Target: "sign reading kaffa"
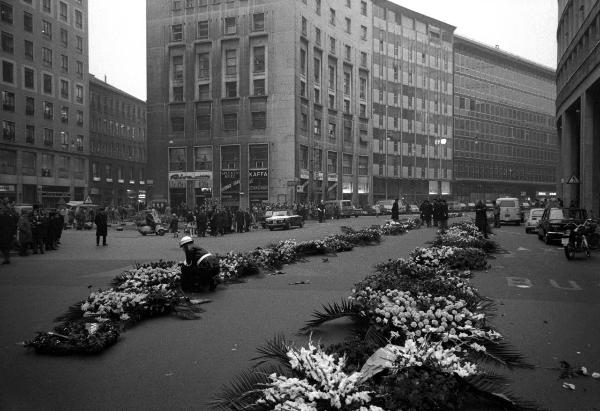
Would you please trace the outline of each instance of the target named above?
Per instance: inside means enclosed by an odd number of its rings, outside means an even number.
[[[262,191],[268,191],[268,170],[264,169],[265,170],[249,170],[248,175],[248,185],[249,191],[253,192]]]
[[[240,170],[221,170],[221,193],[229,193],[231,194],[240,192]]]

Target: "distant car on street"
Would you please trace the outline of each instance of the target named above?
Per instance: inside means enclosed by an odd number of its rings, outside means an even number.
[[[271,216],[265,219],[265,224],[268,229],[272,230],[276,228],[280,228],[288,230],[293,226],[303,227],[303,220],[301,216],[293,213],[288,210],[276,210],[278,211],[273,211]]]
[[[364,213],[368,216],[373,216],[378,214],[378,210],[376,208],[377,206],[370,205],[366,205],[362,207]]]
[[[525,221],[525,232],[527,233],[536,232],[540,220],[543,214],[544,210],[543,208],[534,208],[529,210],[529,214]]]
[[[419,214],[420,212],[419,207],[415,204],[411,204],[409,207],[410,213],[413,214]]]
[[[543,214],[539,222],[537,232],[538,238],[548,244],[555,240],[561,239],[564,235],[567,225],[573,223],[577,225],[584,223],[587,217],[587,213],[585,209],[565,208],[556,208],[550,207],[545,209]]]
[[[468,202],[467,205],[466,209],[469,211],[473,211],[475,210],[475,206],[476,206],[474,202]]]

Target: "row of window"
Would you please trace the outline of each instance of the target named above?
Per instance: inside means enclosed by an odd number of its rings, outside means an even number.
[[[71,172],[73,178],[79,180],[83,180],[85,176],[85,159],[80,157],[71,157],[64,155],[56,155],[48,153],[38,153],[26,151],[18,151],[10,150],[0,149],[0,174],[47,177],[71,178]],[[20,156],[20,166],[17,170],[17,156]],[[40,162],[38,165],[38,155]]]
[[[336,56],[338,51],[338,43],[337,39],[333,36],[328,36],[329,40],[328,49],[329,54]],[[314,41],[316,46],[322,47],[322,33],[320,28],[316,25],[314,33]],[[343,56],[346,61],[352,62],[352,48],[350,45],[344,44],[344,51]],[[359,62],[360,66],[366,68],[368,65],[368,56],[367,52],[360,51],[360,58]],[[302,17],[301,26],[302,24],[302,35],[306,37],[308,36],[307,27],[308,24],[306,18]]]
[[[429,168],[411,165],[409,166],[403,166],[399,160],[386,166],[385,159],[380,157],[376,158],[374,156],[373,165],[373,177],[380,176],[425,179],[451,179],[452,174],[452,170],[440,167]],[[385,172],[387,166],[387,174]]]
[[[471,97],[455,96],[455,104],[459,109],[463,109],[467,111],[464,115],[473,116],[473,113],[478,113],[485,114],[481,118],[499,121],[508,121],[512,122],[517,121],[530,123],[532,125],[544,126],[553,129],[555,126],[555,117],[517,108],[511,108],[511,107],[484,101]]]
[[[268,168],[268,144],[249,144],[247,149],[248,163],[248,169],[264,169]],[[195,146],[193,149],[193,171],[213,171],[213,146]],[[240,145],[223,145],[219,147],[221,157],[220,161],[221,170],[240,170]],[[188,171],[187,158],[187,147],[175,147],[169,149],[168,155],[169,161],[169,172],[183,172]]]
[[[512,127],[508,125],[489,122],[466,119],[458,117],[454,119],[455,125],[455,130],[456,134],[460,134],[465,136],[480,137],[485,136],[493,140],[502,140],[515,139],[522,143],[534,145],[554,145],[558,143],[555,131],[544,132],[533,129],[529,129],[518,127]]]
[[[58,136],[60,145],[60,147],[64,150],[84,152],[84,135],[78,135],[73,138],[68,131],[60,131]],[[15,142],[17,134],[16,131],[15,123],[7,120],[2,120],[3,137],[3,141],[8,142]],[[23,133],[18,135],[24,136],[24,142],[27,144],[36,145],[36,126],[27,124]],[[42,136],[41,136],[43,145],[49,147],[54,147],[55,143],[55,134],[53,129],[47,128],[43,128]]]
[[[93,181],[100,181],[102,177],[105,178],[107,182],[113,182],[113,179],[116,177],[115,181],[119,183],[124,183],[128,180],[129,184],[135,184],[135,175],[136,175],[134,167],[128,167],[128,179],[126,180],[124,176],[124,166],[118,166],[113,168],[113,164],[104,164],[102,175],[101,172],[101,168],[99,162],[92,162],[92,177]],[[145,184],[145,174],[143,168],[139,168],[137,174],[138,180],[140,184]],[[116,171],[116,176],[113,171],[114,170]]]
[[[130,161],[141,162],[146,161],[146,151],[144,147],[135,146],[130,143],[112,142],[106,141],[106,139],[93,139],[90,144],[91,145],[90,152],[93,154],[98,155],[107,156],[113,159],[120,159]]]
[[[13,112],[15,111],[15,96],[14,92],[2,91],[2,111]],[[46,101],[42,101],[42,108],[43,118],[47,120],[54,120],[54,103]],[[25,96],[25,115],[30,116],[35,116],[36,108],[35,97]],[[70,121],[70,108],[67,106],[61,106],[60,111],[60,119],[62,123],[68,124]],[[81,110],[75,110],[76,120],[76,125],[80,127],[84,127],[84,112]]]
[[[501,180],[510,180],[525,181],[546,182],[550,183],[555,182],[555,169],[551,167],[527,167],[511,164],[490,165],[489,163],[475,163],[471,161],[467,162],[459,161],[454,161],[455,178],[462,178],[488,179]]]
[[[22,86],[25,90],[36,92],[39,88],[42,94],[49,96],[54,96],[55,91],[54,74],[43,72],[40,79],[41,87],[39,87],[36,81],[36,76],[35,69],[23,65]],[[71,80],[64,78],[58,78],[59,90],[58,96],[63,100],[70,101],[72,97],[75,102],[82,105],[84,101],[84,85],[76,83],[74,89],[74,96],[72,96]],[[6,83],[15,84],[15,80],[13,75],[2,78],[12,81],[6,81]],[[3,71],[3,75],[5,66],[12,65],[12,62],[2,61]],[[6,67],[6,72],[14,71],[14,67]]]
[[[238,16],[234,16],[230,17],[225,17],[221,20],[223,29],[223,35],[236,35],[238,31]],[[208,39],[210,35],[210,27],[209,20],[204,20],[196,22],[196,39]],[[265,17],[264,13],[253,13],[251,21],[251,30],[254,32],[261,32],[265,30]],[[171,42],[183,42],[185,39],[185,33],[184,29],[185,25],[182,23],[171,25]]]
[[[137,127],[128,125],[115,121],[104,118],[91,117],[91,131],[115,137],[122,137],[134,140],[145,141],[145,129],[142,127]]]
[[[300,168],[304,170],[315,171],[323,171],[323,149],[314,148],[312,154],[312,165],[309,156],[310,152],[308,146],[300,145],[299,148],[299,154]],[[352,175],[354,166],[354,154],[342,153],[342,173]],[[337,159],[338,153],[334,151],[327,151],[327,171],[333,173],[337,173]],[[368,175],[369,156],[358,156],[358,175],[363,176]]]
[[[336,10],[330,7],[329,12],[329,20],[330,24],[335,26],[337,23]],[[317,15],[321,15],[322,9],[322,0],[314,0],[314,10]],[[368,9],[367,8],[367,1],[361,0],[360,3],[360,12],[362,16],[367,16]],[[348,10],[352,8],[352,0],[345,0],[345,6]],[[308,4],[306,0],[302,0],[303,4]]]
[[[221,129],[227,131],[234,131],[238,130],[238,113],[223,113],[222,116]],[[266,129],[267,123],[267,118],[266,111],[251,111],[251,129]],[[201,114],[196,116],[196,130],[200,132],[210,132],[213,128],[212,123],[213,119],[211,114]],[[185,131],[185,117],[173,116],[172,115],[170,123],[171,125],[170,129],[172,133],[181,133]]]
[[[94,84],[92,82],[90,93],[90,106],[95,112],[100,113],[115,115],[133,120],[143,120],[147,117],[143,103],[138,104],[131,104],[116,97],[108,95],[103,95],[93,91]]]
[[[12,35],[3,31],[1,32],[2,39],[2,50],[9,54],[13,54],[14,49],[13,46]],[[53,50],[46,47],[41,47],[41,55],[44,66],[49,68],[53,68]],[[34,43],[25,39],[24,44],[24,58],[30,61],[34,61]],[[70,61],[68,55],[60,54],[60,69],[62,73],[70,73]],[[76,59],[75,71],[79,78],[83,78],[84,69],[84,65],[82,61]],[[11,75],[7,67],[7,75],[14,79],[14,73]],[[3,60],[11,64],[14,69],[14,63],[9,60]],[[12,80],[3,80],[6,82],[12,82]]]
[[[455,148],[456,156],[465,156],[469,153],[474,154],[489,154],[491,159],[499,159],[502,157],[513,159],[529,161],[540,161],[553,162],[559,159],[556,151],[535,147],[525,147],[475,140],[468,140],[457,138]]]

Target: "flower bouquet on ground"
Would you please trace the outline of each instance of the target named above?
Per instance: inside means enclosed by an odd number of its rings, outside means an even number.
[[[218,255],[220,269],[219,276],[219,281],[224,283],[229,282],[234,282],[240,279],[240,278],[258,274],[260,268],[252,258],[252,253],[235,252],[231,251],[224,255]]]
[[[409,254],[409,258],[416,263],[422,265],[432,267],[445,267],[464,270],[470,269],[477,270],[481,270],[488,267],[487,256],[483,250],[475,248],[467,248],[448,246],[443,246],[439,247],[424,248],[418,247]]]
[[[443,234],[439,234],[432,242],[433,247],[449,246],[467,248],[477,248],[489,253],[497,252],[499,248],[496,242],[485,238],[472,223],[458,223],[450,226],[448,230]]]

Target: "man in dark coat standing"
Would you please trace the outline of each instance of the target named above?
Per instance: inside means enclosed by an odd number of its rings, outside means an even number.
[[[448,227],[449,211],[448,206],[444,198],[440,200],[441,206],[440,227],[441,232],[444,233]]]
[[[426,223],[427,227],[431,227],[431,220],[433,212],[433,208],[431,204],[428,199],[425,199],[421,205],[420,207],[420,211],[422,220]]]
[[[483,233],[485,238],[488,238],[488,231],[487,212],[486,207],[483,202],[479,200],[476,205],[475,210],[475,223],[478,229]]]
[[[2,264],[10,264],[10,251],[14,241],[14,237],[16,233],[17,225],[17,221],[5,204],[0,204],[0,250],[3,256],[3,260]]]
[[[392,220],[397,221],[398,221],[399,217],[399,208],[398,199],[395,199],[394,203],[393,204],[391,212],[391,216]]]
[[[204,208],[201,208],[197,214],[196,217],[197,231],[197,235],[200,237],[205,237],[206,235],[207,226],[208,220],[207,215]]]
[[[108,225],[106,212],[105,212],[103,206],[95,216],[94,221],[96,225],[96,246],[99,246],[100,236],[103,240],[103,246],[108,246],[106,241]]]

